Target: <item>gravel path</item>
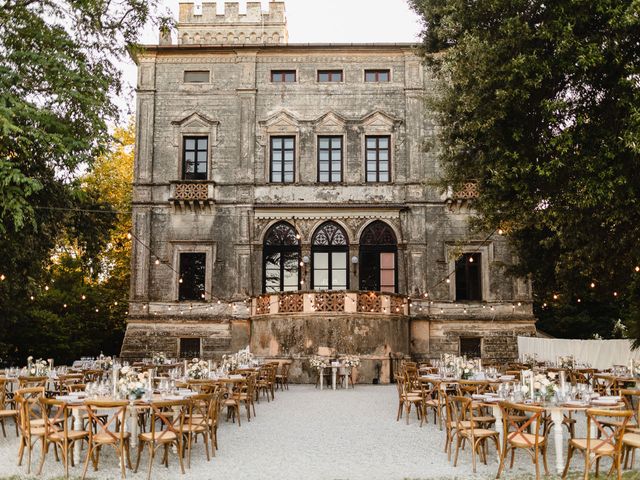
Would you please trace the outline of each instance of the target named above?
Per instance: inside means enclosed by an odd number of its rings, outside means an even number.
[[[497,467],[494,450],[490,451],[489,465],[478,464],[478,475],[472,475],[470,450],[461,451],[458,466],[454,468],[443,451],[444,433],[431,423],[421,428],[413,414],[408,426],[403,419],[396,423],[397,394],[395,386],[357,385],[355,390],[321,391],[309,385],[292,385],[289,391],[277,392],[275,402],[268,403],[264,399],[256,408],[257,417],[248,424],[243,416],[242,427],[222,420],[219,432],[219,450],[216,458],[206,463],[201,443],[195,445],[191,469],[182,477],[175,456],[171,457],[169,470],[155,463],[152,474],[154,480],[185,479],[304,480],[388,480],[450,478],[495,478]],[[16,467],[18,443],[10,427],[7,439],[0,439],[0,477],[16,475],[26,478],[26,466]],[[106,450],[101,457],[100,472],[89,471],[90,478],[103,479],[120,478],[113,453]],[[525,478],[534,468],[525,452],[521,452],[513,471],[502,478]],[[62,474],[62,469],[50,452],[42,478],[53,478]],[[143,453],[140,473],[126,472],[129,479],[146,479],[147,455]],[[72,471],[72,476],[79,476],[82,471],[77,465]],[[549,466],[554,466],[554,456],[549,451]],[[39,458],[39,452],[34,452],[34,468]],[[578,424],[584,423],[583,418],[578,418]]]

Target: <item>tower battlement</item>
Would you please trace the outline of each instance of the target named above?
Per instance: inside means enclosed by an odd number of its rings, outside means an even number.
[[[178,37],[178,44],[225,45],[250,44],[286,44],[288,37],[284,2],[275,2],[269,2],[269,8],[266,12],[262,10],[261,2],[247,2],[246,13],[240,14],[239,2],[224,2],[224,14],[217,14],[217,2],[181,2],[179,6]]]

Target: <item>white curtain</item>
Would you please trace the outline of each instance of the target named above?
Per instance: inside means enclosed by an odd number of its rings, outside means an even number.
[[[573,355],[577,363],[589,363],[593,368],[604,369],[609,368],[613,365],[627,365],[630,358],[640,362],[640,349],[632,351],[632,342],[626,339],[616,340],[583,340],[561,339],[551,339],[532,337],[518,337],[518,349],[520,358],[526,354],[535,354],[538,361],[548,361],[555,362],[559,356]]]

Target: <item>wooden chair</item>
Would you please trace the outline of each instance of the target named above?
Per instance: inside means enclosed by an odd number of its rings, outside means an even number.
[[[423,420],[422,417],[422,413],[425,409],[423,406],[423,395],[418,385],[417,389],[412,382],[408,380],[408,376],[405,372],[405,375],[401,382],[399,382],[399,387],[402,391],[402,402],[404,406],[406,417],[405,415],[406,424],[409,425],[409,419],[412,406],[415,407],[416,414],[422,425]]]
[[[0,378],[0,422],[2,429],[3,435],[6,439],[5,422],[6,419],[13,419],[14,421],[16,436],[18,436],[18,409],[6,407],[11,406],[7,400],[7,389],[9,381],[5,378]]]
[[[279,386],[281,390],[288,390],[288,378],[289,370],[291,365],[290,362],[285,362],[281,364],[280,373],[276,374],[276,390]]]
[[[37,377],[33,376],[34,377],[18,377],[18,389],[35,388],[45,388],[48,377],[44,376]]]
[[[626,409],[633,412],[633,415],[626,426],[623,441],[624,469],[628,468],[628,463],[631,459],[631,468],[633,468],[635,457],[635,451],[640,443],[640,390],[628,389],[622,389],[620,393]]]
[[[191,457],[192,443],[200,434],[203,438],[207,460],[210,461],[209,446],[209,418],[211,411],[210,407],[213,398],[213,394],[201,394],[190,397],[184,424],[181,429],[182,434],[187,438],[187,464],[189,469],[191,466]]]
[[[126,400],[91,400],[84,403],[88,417],[88,449],[83,472],[82,479],[86,477],[89,461],[92,460],[94,471],[98,471],[99,455],[103,446],[112,446],[120,460],[121,474],[122,478],[126,478],[125,465],[125,454],[129,468],[131,468],[130,449],[130,433],[125,431],[125,424],[127,420],[127,410],[130,403]],[[110,413],[105,414],[106,410]]]
[[[240,402],[236,396],[234,391],[230,392],[224,392],[224,398],[222,402],[223,407],[227,408],[227,422],[230,417],[235,424],[236,417],[238,420],[238,426],[241,427],[240,410]],[[234,387],[235,392],[236,391],[244,389],[243,384],[246,385],[246,377],[242,382],[238,382]]]
[[[252,409],[255,417],[255,406],[254,402],[257,379],[257,374],[253,373],[246,377],[246,382],[239,385],[239,388],[232,394],[237,403],[239,408],[240,404],[244,404],[247,415],[247,419],[250,423]]]
[[[218,448],[217,433],[220,408],[220,404],[222,396],[222,390],[217,390],[212,393],[212,399],[210,407],[209,418],[209,430],[210,442],[213,456],[216,457],[216,451]]]
[[[480,455],[486,465],[487,461],[488,440],[493,440],[498,455],[500,454],[499,435],[497,431],[483,428],[478,428],[474,416],[472,401],[470,398],[459,396],[452,396],[448,398],[449,410],[452,424],[455,428],[452,435],[456,438],[456,448],[454,458],[454,468],[457,464],[458,454],[461,446],[467,441],[471,442],[472,464],[474,473],[476,473],[476,455]]]
[[[58,378],[58,390],[59,394],[63,395],[68,393],[72,390],[69,389],[70,386],[84,383],[84,378],[83,374],[79,373],[80,374],[72,374],[60,375]]]
[[[183,475],[185,472],[183,461],[183,435],[185,412],[189,405],[189,400],[177,400],[173,401],[164,401],[150,402],[151,411],[150,432],[140,434],[138,450],[135,471],[137,473],[140,461],[141,453],[146,444],[149,448],[149,463],[147,480],[150,480],[152,467],[156,452],[160,446],[164,448],[163,462],[168,468],[168,459],[170,447],[175,445],[180,466]]]
[[[206,393],[202,390],[210,390],[209,387],[215,385],[214,380],[204,379],[190,379],[187,383],[187,387],[195,392],[202,393]]]
[[[595,460],[596,468],[596,478],[599,473],[599,464],[602,457],[609,457],[613,460],[609,475],[615,471],[619,480],[621,476],[621,451],[623,443],[625,428],[633,414],[630,410],[620,411],[610,410],[588,409],[586,413],[587,417],[587,432],[592,432],[592,427],[596,428],[597,438],[591,438],[591,434],[586,438],[571,439],[569,443],[566,462],[562,477],[566,478],[574,450],[580,450],[584,455],[584,479],[588,480],[591,467]],[[609,421],[605,426],[601,419],[612,420],[618,420],[614,423]]]
[[[20,443],[18,455],[18,466],[21,466],[25,448],[27,451],[28,468],[27,473],[30,474],[31,468],[31,461],[33,448],[36,443],[41,443],[41,455],[44,455],[44,438],[45,432],[44,423],[41,417],[39,399],[44,396],[44,387],[30,387],[16,390],[15,399],[17,404],[19,415],[19,421]]]
[[[60,447],[62,452],[62,458],[65,471],[65,478],[69,478],[69,463],[75,467],[73,452],[73,447],[76,441],[88,441],[89,431],[84,431],[74,430],[71,428],[72,420],[69,414],[69,409],[66,403],[58,400],[40,397],[39,400],[41,406],[43,423],[45,430],[43,452],[38,471],[40,476],[50,444],[54,444],[54,448]]]
[[[619,382],[615,376],[607,375],[600,375],[602,374],[594,376],[594,383],[593,387],[596,392],[603,396],[611,395],[612,396],[620,396],[620,389],[625,386]]]
[[[89,370],[85,370],[83,371],[84,381],[81,383],[86,383],[97,382],[101,380],[104,374],[104,370],[90,369]]]
[[[521,376],[521,370],[519,369],[514,369],[510,370],[506,370],[505,374],[508,375],[513,375],[515,381],[519,381]]]
[[[504,468],[508,453],[511,452],[510,468],[513,468],[515,455],[515,451],[519,449],[524,450],[530,455],[535,466],[536,474],[536,480],[540,479],[539,456],[542,456],[545,471],[548,475],[548,469],[546,456],[547,452],[547,438],[543,420],[544,408],[506,402],[499,403],[503,418],[503,444],[500,459],[500,465],[496,478],[499,478]]]

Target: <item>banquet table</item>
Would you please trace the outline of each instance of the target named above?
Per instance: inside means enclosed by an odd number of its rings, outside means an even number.
[[[319,367],[319,376],[320,390],[324,390],[324,373],[325,369],[331,369],[332,387],[333,391],[337,389],[337,372],[339,368],[345,368],[347,371],[344,377],[343,383],[343,387],[348,390],[348,379],[351,372],[350,368],[340,364],[333,364],[325,367]]]
[[[583,412],[590,408],[598,408],[602,409],[609,408],[624,408],[625,404],[623,402],[619,402],[611,406],[602,405],[588,404],[586,403],[581,405],[575,404],[558,404],[544,403],[540,405],[534,404],[528,404],[542,407],[549,414],[553,424],[553,432],[554,448],[556,460],[556,470],[558,474],[562,474],[565,465],[564,452],[563,430],[562,429],[564,414],[570,412]],[[497,400],[491,401],[483,401],[479,403],[481,406],[490,407],[495,420],[495,426],[500,438],[500,445],[503,445],[503,435],[504,437],[502,411],[500,408],[497,397],[493,397]],[[593,438],[596,434],[594,425],[589,435]]]

